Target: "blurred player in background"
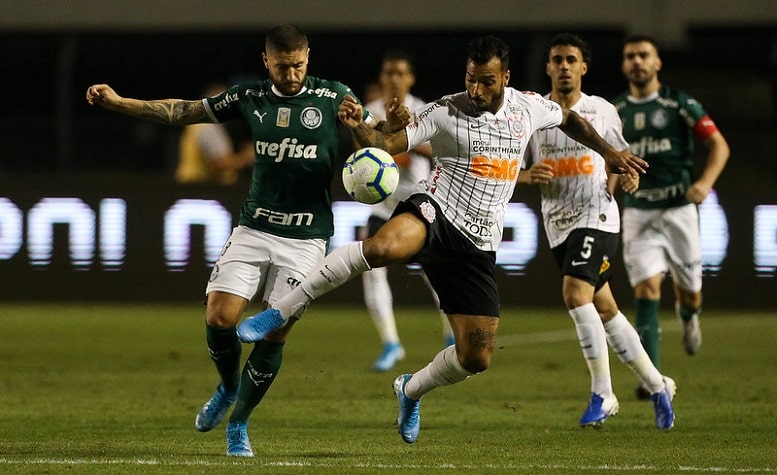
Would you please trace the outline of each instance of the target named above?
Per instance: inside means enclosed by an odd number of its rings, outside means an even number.
[[[207,286],[206,337],[208,350],[220,377],[216,391],[194,418],[197,431],[208,431],[218,425],[234,403],[227,427],[227,455],[251,457],[253,453],[247,433],[248,419],[276,377],[282,361],[282,350],[291,327],[305,309],[298,308],[287,325],[257,341],[241,372],[241,344],[236,335],[236,327],[249,301],[255,296],[266,306],[274,304],[300,283],[316,262],[323,258],[333,227],[330,190],[339,143],[338,108],[345,96],[353,92],[344,84],[307,75],[309,52],[307,36],[294,25],[279,25],[268,32],[262,58],[270,79],[236,85],[215,96],[193,101],[173,99],[147,101],[121,97],[107,84],[89,86],[86,95],[88,102],[135,117],[164,124],[185,125],[196,123],[216,123],[232,119],[242,119],[250,125],[255,143],[255,158],[249,194],[242,208],[238,225],[233,231],[214,267]],[[385,123],[377,124],[366,111],[362,118],[371,126],[383,127]],[[408,123],[406,113],[396,129]]]
[[[613,390],[609,365],[608,342],[620,359],[637,375],[653,401],[657,428],[665,430],[671,429],[675,418],[672,402],[676,389],[674,381],[660,374],[641,345],[638,334],[618,307],[609,284],[612,272],[612,260],[618,251],[620,220],[618,205],[608,187],[608,171],[604,160],[598,153],[578,143],[557,129],[538,130],[530,140],[525,165],[531,168],[520,173],[518,183],[538,184],[542,195],[542,214],[547,238],[562,275],[562,296],[574,323],[580,344],[591,377],[591,394],[589,403],[579,422],[581,426],[599,426],[610,416],[618,413],[619,403]],[[627,150],[628,144],[622,136],[620,119],[614,106],[602,98],[582,93],[582,78],[587,73],[590,62],[590,50],[582,38],[568,34],[558,34],[550,40],[546,49],[546,73],[550,77],[552,88],[546,98],[574,111],[586,120],[617,150]],[[621,177],[621,184],[626,192],[636,191],[639,181]]]
[[[365,302],[382,342],[382,352],[373,364],[373,370],[383,372],[392,369],[396,362],[404,358],[405,352],[398,334],[393,308],[393,295],[389,284],[387,267],[379,267],[363,273],[362,278]],[[422,143],[410,151],[397,154],[393,157],[400,168],[400,180],[397,189],[386,200],[371,207],[371,214],[359,237],[365,239],[375,235],[377,231],[390,217],[397,204],[412,194],[420,181],[428,177],[431,167],[432,151],[430,143]],[[385,120],[387,107],[396,99],[413,113],[422,112],[425,102],[409,93],[415,82],[414,68],[410,55],[399,51],[390,51],[383,56],[379,82],[382,96],[366,104],[365,108],[379,120]],[[442,323],[444,346],[453,344],[452,331],[444,313],[440,312]],[[435,292],[430,286],[435,305],[439,307],[439,301]],[[422,274],[425,284],[430,285],[426,276]]]
[[[183,184],[207,184],[230,185],[237,182],[240,171],[252,166],[254,161],[254,144],[249,141],[238,144],[234,143],[225,125],[220,123],[197,123],[184,127],[179,140],[179,155],[175,176],[177,182]],[[203,97],[211,97],[222,93],[227,87],[222,84],[212,84],[203,91]]]
[[[298,309],[369,269],[413,260],[420,263],[440,298],[440,306],[447,315],[455,334],[455,344],[440,351],[428,365],[413,374],[402,374],[395,379],[394,388],[399,404],[398,430],[405,443],[415,443],[420,429],[420,399],[433,389],[457,383],[488,369],[495,346],[500,310],[500,304],[495,274],[497,249],[501,243],[505,210],[512,195],[527,143],[534,131],[557,126],[576,139],[602,154],[613,169],[634,174],[641,172],[644,162],[633,155],[615,150],[579,115],[533,93],[523,93],[509,86],[509,47],[500,38],[489,36],[475,39],[468,45],[465,74],[465,91],[444,97],[430,104],[404,130],[386,134],[364,124],[361,104],[349,97],[340,105],[340,116],[361,146],[378,146],[394,154],[410,150],[426,142],[431,142],[436,157],[435,168],[423,188],[401,203],[374,237],[333,250],[301,284],[267,310],[242,322],[238,327],[238,338],[247,342],[259,340],[268,332],[283,326]]]
[[[729,148],[725,139],[700,104],[686,93],[661,84],[657,76],[662,66],[655,41],[645,36],[634,36],[625,40],[623,50],[622,71],[629,83],[629,90],[614,100],[623,123],[623,132],[632,152],[645,158],[651,167],[642,179],[639,191],[624,196],[623,229],[623,245],[624,261],[636,301],[636,328],[648,353],[655,365],[659,367],[659,343],[660,335],[659,312],[662,282],[666,271],[670,272],[674,286],[676,316],[682,325],[684,350],[691,356],[698,351],[702,341],[699,318],[702,308],[702,269],[698,206],[707,197],[724,168],[729,156]],[[708,149],[705,164],[698,179],[693,174],[694,138],[700,140]],[[646,398],[646,392],[642,386],[637,388],[637,397]]]

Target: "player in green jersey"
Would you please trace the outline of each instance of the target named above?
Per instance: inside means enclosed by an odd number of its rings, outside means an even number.
[[[667,271],[671,272],[675,293],[675,312],[683,327],[683,341],[686,352],[691,355],[697,352],[701,344],[699,317],[702,307],[702,268],[697,206],[707,197],[724,168],[729,156],[729,148],[725,139],[700,104],[686,93],[661,84],[657,76],[662,66],[655,41],[647,36],[633,36],[624,41],[622,70],[629,83],[629,90],[613,100],[623,122],[623,135],[630,145],[631,152],[644,158],[650,165],[646,174],[642,176],[639,191],[624,196],[623,231],[624,260],[636,301],[636,326],[647,351],[656,366],[659,362],[659,310],[662,280]],[[700,141],[707,147],[706,162],[699,176],[693,177],[694,138]],[[645,398],[645,393],[638,387],[637,396]]]
[[[239,224],[233,231],[214,267],[207,286],[206,335],[208,349],[220,377],[216,392],[197,414],[195,424],[197,430],[206,432],[218,425],[234,403],[227,430],[227,455],[251,457],[253,453],[247,434],[248,418],[274,380],[281,365],[283,347],[291,327],[305,309],[300,309],[285,327],[278,329],[256,343],[241,372],[241,347],[235,329],[249,301],[256,296],[267,307],[288,293],[301,282],[315,263],[323,258],[333,229],[330,190],[339,143],[337,127],[339,106],[347,94],[353,96],[353,92],[342,83],[307,76],[309,52],[307,36],[294,25],[279,25],[268,32],[262,59],[270,79],[247,84],[234,85],[218,95],[200,100],[165,99],[148,101],[121,97],[107,84],[90,85],[86,94],[87,101],[113,111],[163,124],[182,125],[240,119],[248,122],[255,145],[255,156],[249,192],[241,210]],[[362,117],[380,130],[398,130],[408,123],[408,114],[395,103],[387,116],[392,126],[383,128],[388,122],[377,123],[368,112]]]

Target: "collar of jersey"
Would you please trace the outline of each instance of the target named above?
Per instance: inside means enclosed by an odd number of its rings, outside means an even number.
[[[280,92],[275,86],[276,85],[272,85],[271,89],[274,94],[280,97],[296,97],[301,95],[306,92],[307,92],[308,88],[305,86],[302,87],[300,91],[296,94],[292,96],[286,95]]]

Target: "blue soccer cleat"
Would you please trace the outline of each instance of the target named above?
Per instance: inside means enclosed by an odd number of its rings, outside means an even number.
[[[595,393],[591,393],[591,398],[587,407],[579,422],[580,426],[585,427],[592,427],[599,428],[605,422],[608,417],[616,415],[619,410],[619,404],[617,398],[613,395],[606,399]]]
[[[397,419],[398,430],[403,440],[407,443],[414,443],[419,435],[420,425],[420,400],[416,400],[412,399],[405,394],[405,386],[412,376],[411,374],[404,374],[397,377],[393,383],[393,387],[398,399],[399,407],[399,415]]]
[[[253,457],[254,455],[247,433],[247,422],[230,422],[226,430],[227,444],[226,456],[243,457]]]
[[[229,392],[220,384],[213,395],[201,408],[198,412],[195,419],[195,426],[198,431],[203,432],[209,431],[218,425],[223,419],[230,407],[235,401],[237,397],[237,391]]]
[[[455,345],[455,339],[453,335],[449,335],[451,336],[446,336],[444,339],[444,348],[446,348],[452,345]]]
[[[278,310],[273,308],[268,308],[254,316],[247,318],[237,326],[237,335],[240,340],[245,343],[249,343],[262,340],[265,336],[275,330],[284,326],[286,322],[283,318]]]
[[[373,370],[379,372],[383,372],[391,370],[395,366],[396,362],[405,358],[405,352],[403,346],[398,342],[394,343],[386,343],[383,347],[382,353],[380,355],[373,364]]]
[[[663,391],[655,393],[650,395],[650,399],[653,403],[656,419],[656,425],[659,430],[670,430],[674,426],[675,416],[672,404],[672,401],[676,393],[676,383],[671,378],[664,376],[665,387]]]

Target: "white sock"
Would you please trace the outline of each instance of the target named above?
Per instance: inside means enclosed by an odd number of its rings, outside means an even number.
[[[382,344],[394,343],[398,343],[399,339],[393,309],[392,294],[387,275],[388,273],[386,267],[372,269],[362,274],[362,278],[364,297],[365,303],[381,340]]]
[[[604,324],[608,342],[621,361],[625,364],[639,377],[646,389],[651,393],[662,391],[664,387],[663,376],[653,364],[641,343],[638,333],[623,314],[619,311],[616,316]]]
[[[435,388],[454,384],[463,381],[473,374],[463,368],[457,357],[455,346],[449,346],[438,353],[428,365],[412,375],[411,379],[406,384],[405,389],[407,396],[418,401],[425,394]]]
[[[309,304],[309,302],[342,285],[361,273],[370,269],[362,252],[362,242],[360,241],[334,250],[321,261],[318,266],[313,268],[303,282],[288,294],[275,303],[273,307],[279,310],[284,319],[288,319]]]
[[[581,348],[587,364],[591,378],[591,392],[604,396],[612,394],[612,387],[609,363],[609,357],[605,332],[600,316],[592,302],[570,310],[569,313],[574,322]]]

